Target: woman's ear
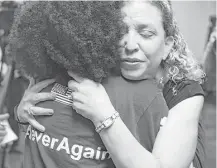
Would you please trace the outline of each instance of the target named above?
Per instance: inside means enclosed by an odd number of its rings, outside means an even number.
[[[163,59],[164,60],[167,58],[174,44],[174,38],[171,36],[167,37],[166,38],[165,43],[165,47]]]

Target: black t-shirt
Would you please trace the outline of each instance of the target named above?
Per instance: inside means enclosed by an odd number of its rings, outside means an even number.
[[[188,98],[198,95],[203,95],[204,97],[204,92],[201,86],[198,82],[194,81],[189,81],[191,80],[185,81],[181,81],[176,83],[176,85],[173,81],[169,80],[165,85],[163,90],[163,94],[169,108],[170,109],[172,108],[180,102]]]
[[[182,101],[186,99],[197,95],[201,95],[204,96],[204,92],[201,86],[198,82],[189,80],[187,81],[181,81],[176,83],[176,86],[175,83],[172,81],[168,81],[165,85],[163,90],[163,94],[169,109],[173,108],[173,107]],[[205,151],[204,147],[205,141],[205,133],[202,119],[201,117],[199,122],[198,129],[198,140],[195,156],[193,160],[193,163],[194,167],[199,168],[203,168],[205,167],[204,163],[205,159]]]

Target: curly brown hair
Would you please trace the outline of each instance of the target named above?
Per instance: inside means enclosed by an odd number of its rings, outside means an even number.
[[[31,76],[42,80],[46,78],[53,77],[58,73],[65,70],[71,70],[80,75],[86,77],[95,81],[99,81],[108,75],[111,71],[119,66],[119,62],[118,43],[122,35],[121,31],[122,27],[122,19],[120,11],[122,4],[121,2],[97,1],[46,1],[42,1],[38,2],[25,2],[15,14],[15,20],[10,35],[10,39],[7,53],[14,58],[19,68]]]
[[[165,32],[166,36],[172,36],[174,40],[174,44],[166,60],[161,63],[169,78],[170,79],[175,82],[177,81],[184,80],[192,80],[196,81],[201,84],[204,80],[205,78],[205,74],[203,70],[201,65],[197,62],[192,53],[189,49],[187,44],[182,35],[177,25],[177,23],[174,17],[172,8],[170,0],[146,0],[150,3],[158,8],[162,13],[163,25]]]

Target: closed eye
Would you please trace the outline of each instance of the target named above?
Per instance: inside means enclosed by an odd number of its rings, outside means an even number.
[[[145,38],[149,38],[153,37],[156,33],[155,33],[152,31],[146,30],[142,30],[144,31],[139,32],[140,35]]]

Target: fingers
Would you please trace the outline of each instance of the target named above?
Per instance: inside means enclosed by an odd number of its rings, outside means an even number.
[[[55,79],[48,79],[43,81],[42,81],[38,83],[31,87],[33,88],[29,89],[34,92],[39,92],[43,89],[45,88],[49,85],[55,82]]]
[[[93,84],[97,84],[97,83],[87,78],[84,78],[79,76],[73,72],[72,71],[68,71],[69,76],[71,76],[76,82],[81,83]]]
[[[68,82],[68,86],[71,90],[75,91],[79,91],[80,89],[80,87],[79,89],[80,85],[77,81],[71,80]]]
[[[50,100],[55,100],[56,95],[52,93],[46,92],[42,93],[37,93],[33,94],[32,99],[33,103],[36,104],[43,101]]]
[[[74,81],[75,80],[79,83],[83,82],[85,79],[85,78],[80,77],[71,71],[68,71],[69,77],[70,75],[73,79],[74,77]]]
[[[82,103],[78,102],[73,102],[72,106],[75,111],[80,114],[81,114],[80,111],[85,111],[85,107]]]
[[[9,114],[7,113],[5,114],[0,115],[0,121],[3,121],[8,119],[9,118]]]
[[[86,103],[87,101],[87,97],[81,93],[79,92],[72,92],[72,95],[71,93],[73,101],[82,103]]]
[[[34,87],[35,81],[35,80],[32,76],[29,80],[29,84],[28,89],[30,89],[33,85]]]
[[[38,116],[41,115],[53,115],[54,111],[53,109],[44,108],[40,107],[33,106],[31,107],[30,108],[31,114],[34,115]]]
[[[42,132],[46,131],[45,130],[45,127],[40,124],[40,123],[36,121],[34,117],[32,116],[33,117],[29,118],[29,121],[30,125],[31,125],[38,130]]]

